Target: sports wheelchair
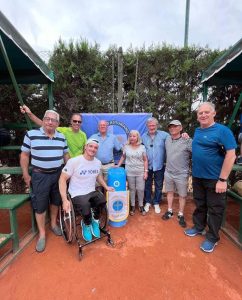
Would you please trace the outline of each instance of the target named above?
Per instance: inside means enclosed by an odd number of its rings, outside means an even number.
[[[78,252],[79,259],[81,259],[83,255],[83,248],[88,245],[93,243],[107,236],[107,242],[106,240],[107,245],[114,246],[114,243],[112,239],[109,231],[107,227],[108,219],[108,211],[106,205],[102,208],[99,221],[100,223],[100,230],[101,236],[98,238],[93,238],[91,242],[87,242],[83,239],[82,234],[81,225],[80,225],[82,217],[81,215],[76,214],[70,195],[68,195],[68,199],[70,202],[70,211],[67,213],[64,211],[62,205],[59,209],[59,219],[62,235],[66,242],[70,244],[75,241],[77,241],[79,251]]]

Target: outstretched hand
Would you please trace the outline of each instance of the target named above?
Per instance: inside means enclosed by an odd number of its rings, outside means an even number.
[[[110,192],[114,192],[115,190],[113,187],[107,186],[106,190]]]
[[[20,109],[21,113],[25,114],[26,112],[27,114],[31,113],[31,111],[28,106],[24,105],[19,107],[21,108]]]
[[[182,138],[187,139],[189,139],[191,137],[188,135],[189,134],[185,132],[181,134]]]

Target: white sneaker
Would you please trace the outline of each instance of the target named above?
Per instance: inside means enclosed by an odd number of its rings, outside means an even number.
[[[161,208],[160,210],[159,204],[155,204],[154,206],[155,210],[155,214],[156,212],[157,214],[161,213]]]
[[[145,212],[148,213],[151,205],[150,203],[146,203],[144,207]]]

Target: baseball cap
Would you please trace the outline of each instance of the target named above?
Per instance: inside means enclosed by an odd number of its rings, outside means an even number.
[[[170,125],[181,126],[182,126],[181,122],[178,120],[173,120],[169,123],[168,128]]]
[[[89,143],[94,143],[98,145],[99,145],[99,141],[95,139],[91,138],[90,138],[86,141],[86,145],[91,144]]]

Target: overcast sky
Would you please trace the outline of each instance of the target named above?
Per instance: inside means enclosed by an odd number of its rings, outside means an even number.
[[[37,52],[44,50],[52,51],[60,36],[65,41],[82,38],[87,39],[90,43],[97,42],[103,51],[113,44],[121,46],[125,49],[131,45],[135,48],[144,46],[148,47],[152,44],[165,43],[175,46],[184,46],[185,10],[186,0],[68,0],[0,0],[0,8],[2,12],[29,43]],[[237,42],[242,36],[242,0],[190,0],[190,10],[189,45],[207,46],[213,49],[225,49]]]

